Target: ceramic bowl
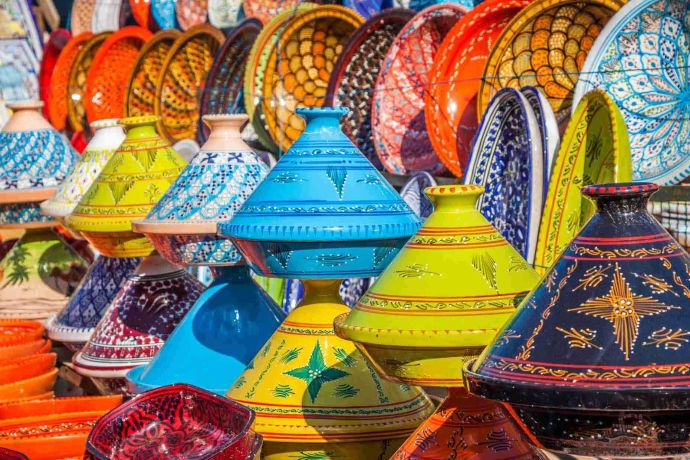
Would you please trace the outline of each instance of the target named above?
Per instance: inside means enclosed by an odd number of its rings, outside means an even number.
[[[0,386],[41,375],[52,370],[55,366],[57,357],[56,353],[48,353],[33,355],[19,359],[7,364],[0,366]]]
[[[241,258],[239,253],[230,240],[220,238],[214,235],[192,234],[163,234],[147,233],[147,237],[162,256],[174,264],[181,266],[202,266],[211,263],[215,265],[233,265]]]
[[[54,399],[55,395],[53,391],[42,393],[36,395],[19,398],[14,399],[0,402],[0,407],[10,406],[16,404],[25,403],[35,401],[41,401]]]
[[[50,434],[26,436],[19,436],[10,438],[0,439],[0,447],[4,447],[15,450],[22,453],[32,460],[56,460],[55,453],[60,452],[60,459],[79,459],[83,458],[85,449],[85,444],[89,431],[89,427],[81,430],[61,430]]]
[[[0,420],[30,417],[47,416],[59,414],[93,412],[100,412],[104,413],[113,409],[122,403],[122,396],[118,395],[110,396],[95,396],[65,397],[43,400],[26,401],[0,405]]]
[[[9,448],[0,447],[0,459],[5,460],[28,460],[28,457],[21,453],[14,450],[8,449]]]
[[[0,346],[0,365],[6,364],[14,360],[23,358],[24,357],[35,354],[46,353],[50,350],[52,345],[50,341],[42,339],[25,343],[7,346]]]
[[[251,430],[255,415],[251,410],[228,399],[189,385],[179,384],[160,388],[141,394],[107,414],[100,419],[90,434],[87,443],[87,450],[99,460],[129,460],[134,453],[147,452],[152,459],[165,458],[202,458],[247,459],[255,451],[258,435]]]
[[[10,400],[19,399],[29,396],[33,396],[45,393],[51,391],[57,378],[58,370],[56,367],[46,372],[37,376],[2,385],[0,385],[0,402],[9,402]]]
[[[43,338],[45,333],[45,329],[41,323],[37,321],[19,320],[7,319],[9,320],[0,320],[0,347],[5,346],[16,345],[21,343],[30,342]]]
[[[50,117],[49,108],[51,96],[51,86],[55,68],[60,54],[71,39],[71,33],[65,29],[56,29],[51,34],[44,48],[39,75],[39,85],[40,99],[44,101],[45,105],[43,109],[43,113],[46,118]]]
[[[0,204],[0,225],[4,228],[8,229],[15,228],[42,228],[54,226],[55,222],[52,217],[42,214],[40,209],[39,202],[33,202],[29,203],[20,203]]]

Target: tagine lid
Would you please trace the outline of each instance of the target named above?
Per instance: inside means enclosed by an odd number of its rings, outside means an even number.
[[[15,112],[0,133],[0,203],[25,203],[45,200],[51,196],[70,171],[78,159],[78,155],[66,139],[56,131],[42,115],[43,101],[21,101],[7,106]]]
[[[690,256],[646,211],[648,198],[659,186],[650,182],[583,186],[583,194],[597,202],[597,212],[561,255],[539,285],[525,300],[516,314],[472,368],[464,368],[471,391],[483,396],[508,402],[583,409],[604,407],[611,410],[654,409],[677,409],[679,399],[685,400],[690,386],[688,350],[690,337],[690,320],[687,315],[690,293],[687,271],[690,266]]]
[[[336,241],[388,239],[410,236],[420,227],[421,221],[386,180],[371,164],[340,129],[340,118],[348,112],[346,108],[299,108],[296,112],[307,120],[307,128],[271,171],[231,221],[219,224],[219,233],[240,239],[274,241]]]
[[[240,115],[204,115],[203,120],[212,129],[209,138],[176,180],[153,208],[146,218],[133,224],[134,231],[146,233],[177,234],[217,234],[217,222],[230,220],[269,171],[264,163],[242,139],[240,129],[248,120],[247,115]]]
[[[158,136],[154,128],[158,119],[155,115],[120,119],[120,123],[126,128],[127,136],[100,173],[67,220],[70,227],[79,231],[108,233],[113,232],[130,232],[132,220],[144,218],[155,204],[174,181],[187,163],[167,142]]]

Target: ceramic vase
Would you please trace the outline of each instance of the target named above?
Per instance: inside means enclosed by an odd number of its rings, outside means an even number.
[[[174,266],[158,255],[154,254],[144,259],[137,269],[124,283],[86,344],[73,358],[74,368],[79,374],[90,377],[103,392],[117,391],[125,388],[125,375],[131,368],[149,362],[160,349],[165,341],[189,310],[201,293],[203,286],[186,271]]]
[[[154,127],[159,117],[151,116],[123,118],[119,121],[125,129],[127,136],[106,164],[67,220],[67,225],[82,234],[101,254],[111,257],[142,257],[152,254],[153,248],[146,237],[132,231],[132,221],[144,218],[169,187],[186,165],[186,161],[170,147],[169,143],[158,136]]]
[[[689,256],[646,210],[648,198],[658,187],[646,182],[585,186],[582,194],[596,202],[596,212],[563,252],[535,290],[524,300],[515,316],[506,324],[493,343],[475,363],[466,365],[465,374],[471,392],[506,403],[534,437],[538,445],[555,454],[612,458],[682,458],[690,454],[690,435],[687,405],[690,386],[687,351],[690,326],[686,310],[690,307]]]
[[[145,233],[159,252],[170,261],[178,265],[191,266],[207,265],[215,268],[214,281],[199,299],[156,357],[148,366],[133,369],[128,376],[130,392],[136,393],[159,386],[182,382],[192,384],[223,395],[279,325],[284,315],[270,296],[254,282],[238,251],[231,241],[217,236],[217,221],[231,219],[269,170],[241,138],[240,129],[247,121],[247,115],[206,115],[203,120],[210,128],[209,138],[200,151],[151,211],[146,219],[133,223],[134,230]]]

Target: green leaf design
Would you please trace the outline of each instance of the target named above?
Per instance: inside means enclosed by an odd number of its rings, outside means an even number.
[[[242,387],[246,382],[246,377],[244,376],[240,376],[237,380],[234,385],[234,387],[238,389]]]
[[[497,289],[496,276],[497,265],[494,259],[488,253],[473,255],[472,261],[472,265],[482,276],[485,280],[493,289]]]
[[[334,396],[341,399],[354,397],[358,394],[360,390],[356,388],[349,384],[339,384],[333,393]]]
[[[338,194],[339,198],[342,198],[343,193],[346,180],[347,176],[347,170],[342,167],[327,167],[326,173],[329,178],[334,185]]]
[[[286,398],[290,396],[295,394],[293,390],[290,385],[284,384],[277,384],[272,391],[274,397],[279,398]]]
[[[342,378],[349,375],[348,373],[332,367],[327,367],[325,363],[319,342],[317,341],[308,363],[307,366],[305,366],[284,372],[284,374],[303,380],[307,383],[307,390],[313,404],[318,396],[323,384],[332,381]]]
[[[291,256],[291,252],[288,246],[278,243],[269,243],[267,247],[267,251],[277,260],[283,269],[287,269],[288,263]]]
[[[357,364],[357,360],[350,354],[348,354],[346,350],[342,348],[334,347],[333,352],[334,356],[346,367],[353,367]]]
[[[22,246],[16,245],[13,249],[8,259],[7,260],[9,265],[5,286],[13,286],[29,281],[29,269],[26,263],[26,259],[28,258],[29,254],[28,250]]]
[[[334,453],[330,452],[306,452],[302,451],[295,455],[290,455],[289,459],[290,458],[294,458],[297,460],[327,460],[336,459],[340,457],[340,456]]]
[[[289,350],[288,350],[281,356],[280,361],[285,364],[286,364],[299,357],[300,351],[301,353],[302,348],[300,348],[296,347]]]

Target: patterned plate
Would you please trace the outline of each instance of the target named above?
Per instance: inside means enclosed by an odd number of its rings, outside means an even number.
[[[225,37],[221,31],[209,25],[200,25],[194,27],[180,36],[174,43],[165,60],[156,87],[156,95],[154,101],[155,115],[161,116],[158,127],[158,132],[173,143],[186,138],[195,138],[199,113],[199,98],[208,72],[213,62],[213,58]]]
[[[366,19],[368,19],[382,11],[393,7],[393,2],[390,0],[343,0],[342,4],[347,7],[355,11]]]
[[[439,46],[450,30],[467,11],[464,7],[453,4],[443,4],[434,6],[419,13],[409,22],[398,35],[389,50],[378,77],[374,91],[372,111],[372,126],[376,151],[383,165],[389,173],[405,175],[418,171],[426,171],[432,174],[443,174],[448,172],[435,154],[426,130],[424,112],[424,95],[428,90],[428,76]]]
[[[180,36],[181,32],[174,30],[158,31],[141,49],[129,77],[125,102],[125,108],[126,116],[130,117],[135,116],[150,115],[155,112],[156,87],[163,64],[173,44]]]
[[[208,19],[210,24],[218,28],[227,28],[235,26],[240,19],[241,14],[242,0],[208,0]]]
[[[133,17],[135,21],[139,26],[147,28],[151,30],[154,22],[152,17],[150,4],[150,0],[129,0],[129,4]]]
[[[49,120],[54,127],[59,130],[65,129],[67,120],[68,113],[67,104],[69,75],[74,62],[81,49],[87,41],[93,37],[92,32],[85,32],[72,38],[63,49],[58,58],[52,74],[49,102],[47,101],[49,116]]]
[[[250,18],[244,20],[232,30],[215,56],[213,64],[208,74],[202,94],[200,108],[200,114],[245,113],[242,88],[246,65],[250,50],[261,30],[262,24],[256,19]],[[207,129],[203,124],[200,116],[198,131],[203,141],[207,135]]]
[[[31,2],[26,0],[0,0],[0,39],[26,38],[29,42],[39,60],[42,56],[43,50],[43,42],[40,31],[36,23],[31,7]]]
[[[74,132],[85,131],[86,115],[86,110],[84,104],[84,100],[86,93],[87,75],[97,51],[109,36],[111,32],[104,32],[93,36],[82,46],[72,64],[69,75],[67,90],[67,108],[69,124]]]
[[[41,100],[44,101],[43,111],[45,118],[49,117],[49,113],[50,93],[51,83],[57,61],[60,54],[72,37],[70,33],[67,29],[55,29],[51,34],[46,44],[41,62],[39,76],[39,87]]]
[[[478,117],[482,116],[492,97],[499,88],[533,86],[543,91],[553,108],[562,131],[570,115],[573,91],[588,53],[603,27],[618,9],[624,4],[626,0],[536,0],[521,11],[509,24],[499,38],[488,60],[478,99]]]
[[[87,75],[87,85],[84,104],[89,123],[98,120],[123,117],[127,93],[127,85],[133,68],[140,50],[152,36],[148,29],[136,26],[129,26],[119,30],[108,37],[98,50]]]
[[[269,54],[261,92],[263,96],[261,103],[265,128],[279,147],[286,151],[302,132],[304,128],[304,120],[294,112],[297,107],[319,107],[324,104],[328,82],[335,62],[345,42],[364,21],[360,16],[349,9],[341,6],[318,6],[308,11],[297,13],[293,19],[289,21],[280,37],[278,47]]]
[[[246,17],[253,17],[259,19],[264,24],[268,24],[275,16],[284,11],[291,10],[298,6],[302,3],[301,0],[243,0],[242,4],[242,8]]]
[[[545,197],[555,158],[560,142],[560,137],[558,125],[554,112],[545,96],[539,89],[529,86],[520,89],[529,102],[536,117],[541,134],[544,180],[544,195]]]
[[[371,90],[374,86],[385,56],[398,33],[414,15],[413,10],[401,9],[389,9],[370,18],[365,24],[358,28],[345,44],[342,51],[335,64],[330,78],[325,105],[347,107],[351,111],[340,121],[343,130],[378,170],[383,168],[375,151],[371,126],[371,103],[374,95]]]
[[[19,39],[0,39],[0,99],[10,102],[39,99],[38,82],[39,63],[27,38]]]
[[[632,0],[617,13],[602,32],[583,67],[583,76],[576,87],[575,102],[593,88],[601,88],[609,94],[621,110],[630,135],[634,180],[655,182],[661,185],[671,185],[679,183],[690,175],[690,146],[687,141],[690,131],[690,108],[687,103],[690,90],[690,3],[683,0]]]
[[[429,73],[429,90],[425,95],[425,121],[430,141],[438,157],[455,177],[462,177],[478,127],[476,104],[486,61],[498,37],[508,23],[531,0],[487,0],[460,19],[451,30],[438,48],[437,56]]]
[[[436,186],[437,182],[431,175],[425,172],[421,172],[413,175],[400,191],[401,197],[416,214],[424,220],[430,216],[434,209],[433,204],[423,191],[427,188]]]
[[[97,33],[108,31],[116,31],[125,26],[130,15],[129,0],[96,0],[96,4],[93,15],[92,22],[92,32]]]
[[[159,29],[165,30],[168,29],[173,29],[177,27],[176,12],[176,0],[151,0],[150,9],[153,17]]]
[[[441,0],[405,0],[406,3],[408,3],[410,9],[420,12],[425,9],[435,5],[445,3]],[[454,0],[450,3],[458,4],[468,9],[472,9],[475,5],[479,4],[483,0]]]
[[[541,143],[541,132],[535,115],[528,100],[519,91],[506,87],[494,96],[482,120],[467,166],[464,183],[484,186],[485,191],[477,203],[479,210],[531,265],[534,259],[544,195],[543,153]]]
[[[579,103],[565,133],[555,160],[542,215],[534,264],[534,268],[542,275],[549,268],[567,245],[591,216],[594,209],[591,201],[582,197],[580,190],[583,186],[595,184],[630,181],[632,174],[631,170],[630,147],[624,121],[618,108],[608,95],[602,91],[596,90],[585,95]]]
[[[71,11],[70,18],[70,28],[73,35],[76,36],[86,32],[92,32],[92,22],[94,11],[96,4],[96,0],[74,0]]]
[[[176,5],[176,19],[181,29],[185,31],[196,25],[205,24],[207,19],[208,0],[177,0]]]

